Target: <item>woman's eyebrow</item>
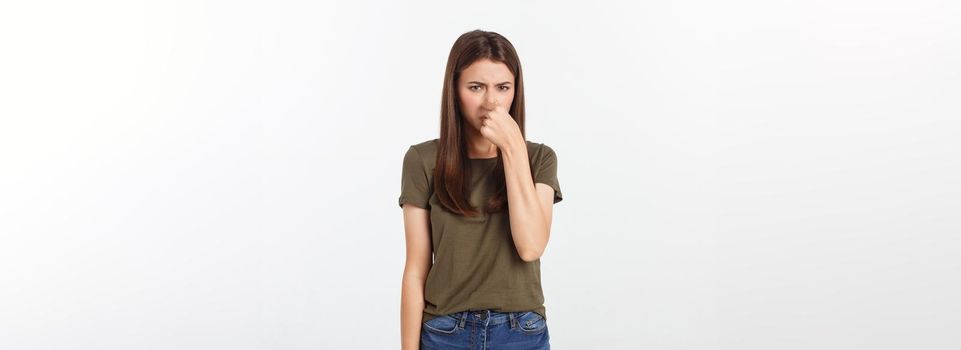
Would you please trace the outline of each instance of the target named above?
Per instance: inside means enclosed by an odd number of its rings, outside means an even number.
[[[484,84],[483,82],[475,81],[470,81],[469,84],[479,84],[483,85]],[[511,82],[507,81],[496,84],[497,85],[503,85],[512,84]]]

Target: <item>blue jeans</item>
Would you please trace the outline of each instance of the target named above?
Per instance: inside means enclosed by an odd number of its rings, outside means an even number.
[[[435,317],[422,324],[420,340],[420,350],[444,350],[448,349],[477,350],[550,350],[549,335],[546,320],[538,314],[532,311],[502,313],[489,310],[475,310],[454,313]]]

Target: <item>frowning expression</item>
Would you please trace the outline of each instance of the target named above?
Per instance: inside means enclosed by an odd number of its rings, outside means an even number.
[[[461,72],[457,84],[457,88],[460,111],[470,126],[479,131],[482,125],[482,119],[486,113],[492,110],[495,98],[509,111],[514,97],[514,76],[506,64],[488,59],[481,59],[474,62]]]

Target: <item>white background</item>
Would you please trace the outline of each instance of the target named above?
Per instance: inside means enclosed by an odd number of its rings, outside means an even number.
[[[404,238],[399,197],[401,161],[408,146],[438,136],[441,83],[450,46],[461,33],[477,28],[499,32],[513,42],[523,62],[528,106],[527,139],[554,147],[565,200],[555,206],[553,231],[541,266],[553,349],[956,349],[961,348],[961,184],[961,5],[947,1],[829,1],[434,2],[128,1],[4,1],[0,11],[0,349],[399,349],[400,287],[404,261]]]

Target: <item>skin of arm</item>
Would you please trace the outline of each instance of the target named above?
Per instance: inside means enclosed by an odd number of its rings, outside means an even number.
[[[544,252],[549,236],[553,203],[554,190],[548,184],[533,183],[529,161],[526,141],[517,123],[510,115],[508,109],[513,103],[515,93],[514,86],[514,74],[504,63],[488,60],[478,60],[463,71],[459,83],[459,105],[469,126],[468,133],[471,147],[476,155],[488,156],[492,147],[499,148],[503,157],[507,191],[510,225],[514,244],[521,259],[527,262],[536,261]]]
[[[521,259],[526,262],[537,261],[544,252],[549,239],[552,215],[554,190],[548,184],[534,183],[530,167],[527,143],[516,122],[507,112],[506,108],[495,95],[491,95],[488,110],[482,117],[481,135],[499,148],[503,157],[508,202],[510,227],[514,244]]]
[[[549,239],[552,216],[554,190],[548,185],[541,183],[533,183],[526,143],[522,138],[512,138],[501,148],[504,159],[505,176],[507,188],[510,225],[514,244],[522,260],[529,262],[539,259],[543,254]]]
[[[407,203],[403,204],[403,211],[406,247],[406,261],[402,279],[401,302],[401,344],[403,350],[419,350],[420,342],[421,325],[423,320],[423,311],[425,306],[424,293],[426,278],[432,266],[432,248],[430,227],[429,210]]]

